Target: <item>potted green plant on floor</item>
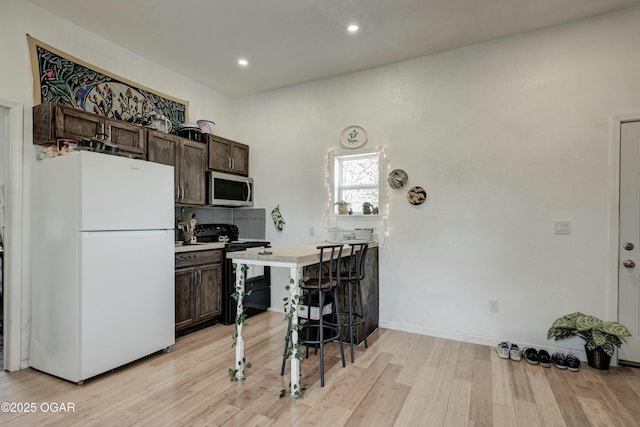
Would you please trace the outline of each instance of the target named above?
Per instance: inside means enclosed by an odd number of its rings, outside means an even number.
[[[578,336],[585,340],[585,350],[587,354],[588,365],[597,369],[607,370],[612,356],[616,347],[620,347],[624,341],[624,337],[632,336],[626,327],[617,322],[611,321],[603,321],[594,316],[577,312],[556,319],[548,331],[547,339],[554,337],[556,341],[574,336]]]

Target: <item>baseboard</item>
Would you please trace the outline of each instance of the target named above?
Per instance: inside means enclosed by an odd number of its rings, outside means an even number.
[[[494,347],[500,342],[505,339],[475,334],[459,331],[446,330],[430,328],[398,322],[379,320],[379,326],[383,328],[429,336],[482,345]],[[518,342],[514,341],[520,348],[531,347],[538,350],[544,349],[551,354],[558,352],[566,354],[571,353],[578,357],[582,361],[586,363],[587,359],[586,354],[583,348],[578,348],[555,346],[540,345],[532,343]],[[611,366],[617,366],[614,362],[614,357],[611,361]]]

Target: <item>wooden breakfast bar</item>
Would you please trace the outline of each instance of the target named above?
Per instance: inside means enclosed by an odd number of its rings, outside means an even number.
[[[299,284],[305,274],[305,268],[311,268],[319,263],[318,246],[329,242],[319,242],[317,243],[283,247],[267,248],[268,254],[261,254],[259,248],[253,248],[243,251],[227,253],[227,258],[231,259],[236,271],[236,289],[244,289],[245,274],[242,270],[242,265],[253,265],[285,268],[289,269],[290,282],[290,301],[294,302],[292,324],[292,343],[297,344],[298,340],[297,323],[298,325],[297,303],[300,292]],[[377,328],[378,318],[378,246],[377,242],[370,242],[367,256],[366,271],[367,269],[366,283],[363,283],[363,288],[367,321],[365,325],[367,335]],[[236,349],[236,378],[244,379],[244,340],[242,334],[242,324],[238,324],[237,328]],[[290,358],[291,370],[291,391],[292,395],[299,389],[300,373],[300,362],[293,354]],[[237,312],[241,313],[243,309],[243,303],[240,297],[237,303]],[[345,249],[349,247],[345,245]]]

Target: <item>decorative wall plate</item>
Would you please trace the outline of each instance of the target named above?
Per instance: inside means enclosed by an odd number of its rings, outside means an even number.
[[[395,169],[389,174],[388,179],[388,183],[392,189],[397,189],[402,188],[408,181],[408,174],[404,170],[400,169]]]
[[[368,138],[365,129],[360,126],[354,125],[346,127],[342,132],[340,136],[339,141],[341,145],[347,148],[357,148],[361,147],[366,144]]]
[[[414,186],[408,191],[407,196],[408,201],[413,205],[419,205],[425,202],[427,198],[426,190],[423,188],[418,186]]]

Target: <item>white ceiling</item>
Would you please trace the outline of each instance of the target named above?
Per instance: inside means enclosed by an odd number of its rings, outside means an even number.
[[[29,0],[30,2],[166,67],[189,77],[227,96],[237,97],[356,71],[475,43],[550,26],[640,4],[640,0],[107,0]],[[357,34],[347,34],[346,25],[357,22],[361,29]],[[236,64],[239,57],[248,58],[249,66],[243,69]]]

